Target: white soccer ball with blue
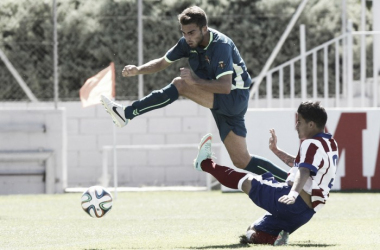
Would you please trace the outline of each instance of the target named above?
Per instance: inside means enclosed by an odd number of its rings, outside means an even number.
[[[111,193],[109,192],[104,188],[100,186],[92,186],[87,189],[82,195],[81,200],[81,205],[84,211],[92,217],[95,218],[101,218],[107,214],[111,209],[112,208],[113,200]]]

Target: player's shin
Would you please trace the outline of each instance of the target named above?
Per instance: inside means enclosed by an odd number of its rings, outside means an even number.
[[[219,165],[213,162],[212,159],[207,159],[201,162],[201,164],[202,170],[212,175],[223,185],[229,188],[234,189],[241,189],[241,180],[245,179],[248,175],[246,173],[238,172],[231,168]]]
[[[260,175],[265,173],[267,172],[271,172],[277,181],[282,182],[286,180],[287,176],[287,172],[272,163],[268,160],[264,158],[255,155],[253,156],[252,156],[250,161],[244,170]]]
[[[143,114],[152,110],[157,109],[164,107],[178,99],[179,95],[177,88],[172,84],[170,84],[160,90],[153,91],[152,93],[145,97],[139,100],[134,102],[131,106],[127,106],[125,109],[125,117],[128,119],[132,119],[137,116]]]

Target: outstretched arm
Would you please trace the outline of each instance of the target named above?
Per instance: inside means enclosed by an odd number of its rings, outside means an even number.
[[[130,65],[126,65],[122,71],[122,75],[125,77],[129,77],[134,76],[141,74],[150,74],[155,73],[162,70],[166,68],[171,64],[165,60],[165,57],[160,57],[162,58],[155,59],[148,62],[140,66]]]
[[[269,140],[269,146],[270,150],[286,164],[291,167],[293,167],[294,162],[295,158],[294,156],[290,155],[277,147],[277,137],[274,129],[270,129],[269,131],[271,135],[270,139]]]

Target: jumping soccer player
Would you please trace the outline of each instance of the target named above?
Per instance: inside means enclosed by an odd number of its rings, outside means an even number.
[[[270,149],[283,161],[287,164],[291,161],[294,163],[285,182],[280,183],[275,180],[270,172],[260,175],[249,174],[236,171],[228,167],[217,165],[211,158],[211,134],[206,135],[201,141],[197,157],[194,161],[194,166],[197,170],[207,172],[214,176],[222,184],[233,189],[238,189],[246,193],[255,204],[268,212],[249,227],[246,233],[246,239],[247,243],[281,245],[287,244],[288,236],[311,219],[315,212],[322,208],[328,198],[330,190],[334,183],[338,158],[338,146],[332,135],[324,132],[327,116],[325,109],[317,102],[302,102],[298,108],[296,128],[299,138],[302,142],[296,157],[292,156],[281,150],[277,146],[277,139],[274,129],[270,130],[271,135],[269,143]]]
[[[185,97],[211,110],[219,131],[220,136],[227,150],[234,165],[239,168],[258,174],[262,174],[268,171],[272,172],[276,179],[283,181],[287,178],[286,172],[274,165],[264,158],[252,156],[248,153],[246,142],[246,130],[244,118],[248,105],[250,87],[252,82],[244,61],[241,57],[237,48],[231,39],[216,30],[209,28],[206,14],[200,7],[194,6],[184,10],[178,17],[183,36],[174,47],[169,50],[165,56],[151,61],[140,66],[130,65],[125,66],[122,72],[123,77],[130,77],[142,74],[151,74],[165,69],[175,61],[187,57],[191,68],[180,68],[180,76],[175,78],[170,84],[158,91],[154,91],[149,95],[125,107],[102,96],[102,102],[108,112],[117,126],[122,127],[135,117],[155,109],[161,108],[177,100],[179,96]]]

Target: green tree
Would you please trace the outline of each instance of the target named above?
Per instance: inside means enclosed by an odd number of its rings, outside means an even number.
[[[121,70],[127,64],[137,64],[137,0],[57,0],[59,52],[59,96],[61,100],[78,100],[78,91],[86,80],[114,61],[116,69],[116,94],[119,99],[136,99],[138,94],[137,85],[137,77],[121,78]],[[248,70],[252,77],[256,77],[260,72],[301,1],[297,0],[242,0],[236,1],[218,0],[186,0],[182,1],[162,0],[160,1],[144,1],[144,45],[144,62],[163,56],[177,42],[181,35],[177,16],[184,8],[195,4],[205,9],[209,19],[209,26],[219,30],[232,38],[246,62]],[[12,0],[1,0],[0,5],[0,47],[38,98],[42,100],[53,100],[53,38],[52,1]],[[274,67],[299,55],[299,24],[306,24],[307,49],[311,49],[341,34],[341,0],[310,0],[273,64]],[[187,65],[187,60],[180,60],[166,70],[158,73],[144,76],[144,94],[163,87],[179,74],[179,68]],[[27,98],[4,64],[0,61],[0,89],[0,100],[23,100]],[[348,18],[353,21],[354,29],[358,29],[360,21],[360,0],[347,0]],[[371,12],[368,11],[367,29],[371,28]],[[299,64],[296,64],[296,79],[300,79]],[[332,58],[329,66],[332,73],[335,69]],[[318,62],[322,63],[323,54],[318,52]],[[308,58],[308,75],[311,75],[310,58]],[[285,80],[285,90],[289,91],[289,81]],[[355,61],[358,66],[359,54],[355,52]],[[334,52],[329,50],[329,59],[334,57]],[[265,93],[265,86],[261,85],[260,93]],[[288,80],[289,70],[285,70],[284,75]],[[278,94],[274,85],[274,95]],[[330,74],[332,82],[335,75]],[[355,47],[360,46],[356,40]],[[323,69],[318,67],[319,73]]]

